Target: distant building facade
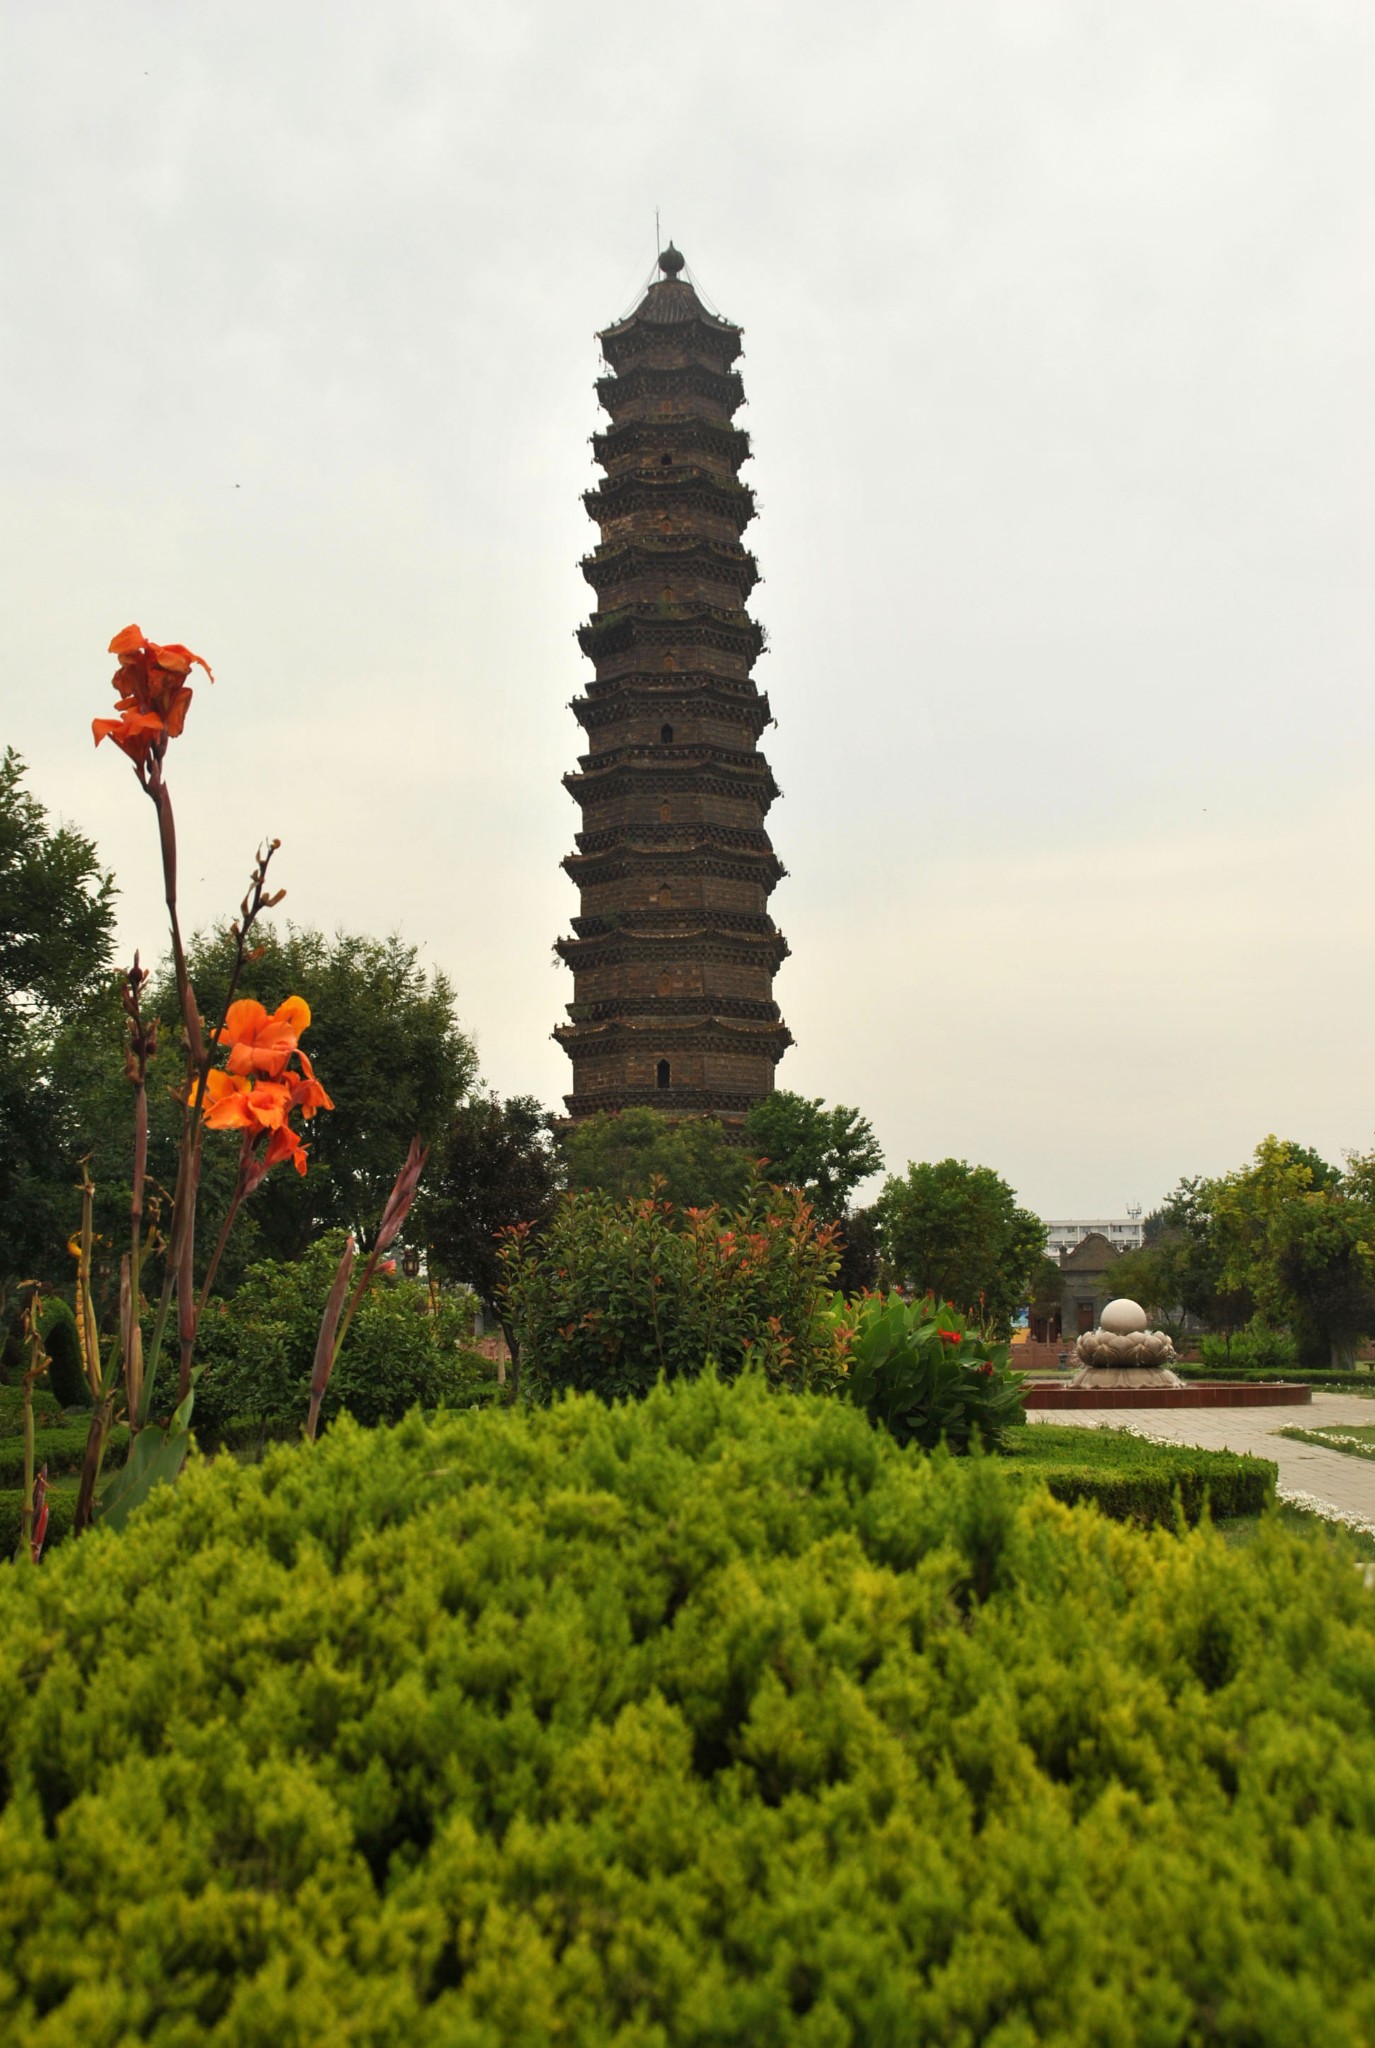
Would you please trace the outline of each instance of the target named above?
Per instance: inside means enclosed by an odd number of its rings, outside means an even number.
[[[1079,1220],[1048,1220],[1045,1225],[1047,1232],[1047,1250],[1052,1257],[1062,1258],[1091,1234],[1100,1235],[1119,1252],[1137,1249],[1144,1243],[1141,1212],[1139,1206],[1122,1217]]]
[[[1113,1269],[1127,1247],[1114,1242],[1100,1229],[1090,1229],[1070,1247],[1057,1252],[1062,1273],[1062,1295],[1056,1308],[1045,1302],[1033,1305],[1029,1322],[1029,1333],[1032,1343],[1069,1344],[1098,1325],[1104,1307],[1118,1293],[1113,1281]]]

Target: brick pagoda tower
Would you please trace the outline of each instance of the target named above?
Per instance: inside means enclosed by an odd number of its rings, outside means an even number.
[[[639,1104],[739,1125],[753,1103],[773,1090],[775,1065],[792,1039],[773,999],[773,978],[789,948],[768,914],[768,897],[783,874],[763,822],[778,789],[757,741],[772,718],[750,674],[764,636],[744,608],[758,571],[740,536],[754,514],[753,491],[737,476],[750,444],[731,419],[743,402],[739,328],[708,313],[682,273],[684,259],[671,245],[658,259],[660,275],[631,316],[598,336],[610,370],[596,387],[611,424],[592,440],[604,477],[583,500],[602,537],[582,566],[598,605],[577,636],[596,673],[573,706],[590,748],[564,782],[583,811],[576,849],[562,864],[581,892],[573,936],[556,948],[576,978],[568,1022],[555,1032],[573,1062],[573,1091],[564,1099],[574,1120]]]

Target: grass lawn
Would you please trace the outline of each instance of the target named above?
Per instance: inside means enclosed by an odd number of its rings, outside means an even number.
[[[1284,1437],[1366,1459],[1375,1458],[1375,1424],[1346,1424],[1312,1428],[1288,1427],[1279,1432]]]
[[[1282,1527],[1296,1534],[1348,1550],[1354,1560],[1375,1561],[1375,1532],[1337,1523],[1309,1510],[1282,1501],[1272,1512]],[[1252,1515],[1219,1520],[1214,1527],[1229,1545],[1242,1549],[1254,1541],[1262,1525],[1262,1516]]]

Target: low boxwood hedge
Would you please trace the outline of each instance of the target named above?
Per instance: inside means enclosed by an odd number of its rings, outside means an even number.
[[[572,1399],[544,1412],[446,1416],[370,1433],[343,1421],[317,1447],[276,1448],[259,1467],[203,1462],[147,1503],[124,1533],[102,1532],[0,1580],[0,2034],[35,2047],[323,2042],[499,2048],[951,2043],[1359,2044],[1375,2036],[1375,1601],[1339,1547],[1294,1538],[1271,1519],[1245,1551],[1212,1532],[1144,1532],[1056,1502],[1013,1464],[901,1450],[845,1403],[772,1395],[750,1378],[682,1384],[628,1408]]]
[[[88,1420],[34,1430],[34,1463],[36,1472],[46,1464],[50,1479],[80,1472],[89,1435],[90,1425]],[[24,1449],[22,1434],[0,1438],[0,1487],[13,1488],[23,1483]],[[128,1428],[117,1426],[110,1431],[105,1454],[104,1470],[112,1470],[122,1464],[127,1454],[129,1435]]]
[[[1335,1372],[1330,1368],[1229,1367],[1221,1362],[1208,1366],[1197,1361],[1177,1361],[1172,1368],[1181,1377],[1188,1380],[1222,1381],[1238,1381],[1250,1383],[1303,1383],[1315,1388],[1375,1394],[1375,1378],[1368,1369],[1359,1365],[1348,1373]]]
[[[1147,1524],[1173,1524],[1179,1507],[1190,1524],[1198,1522],[1206,1501],[1213,1519],[1259,1514],[1274,1499],[1277,1465],[1251,1455],[1152,1442],[1120,1430],[1038,1423],[1008,1435],[1003,1448],[1017,1470],[1042,1480],[1056,1498],[1070,1504],[1089,1500],[1111,1517]]]
[[[78,1489],[75,1479],[50,1485],[47,1496],[49,1517],[44,1543],[45,1554],[70,1534]],[[23,1495],[21,1487],[0,1492],[0,1570],[4,1569],[4,1561],[14,1558],[21,1539]]]
[[[0,1384],[0,1439],[22,1434],[24,1423],[24,1398],[22,1386]],[[35,1427],[59,1427],[65,1419],[65,1414],[59,1402],[45,1385],[39,1384],[32,1391],[32,1404]]]

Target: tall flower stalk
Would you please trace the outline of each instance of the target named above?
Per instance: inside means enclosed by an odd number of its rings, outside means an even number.
[[[94,1406],[74,1525],[79,1532],[93,1519],[106,1441],[120,1396],[136,1443],[121,1493],[124,1513],[135,1499],[141,1471],[152,1481],[175,1472],[189,1437],[197,1328],[240,1209],[273,1166],[288,1159],[303,1173],[307,1157],[292,1115],[308,1119],[331,1103],[298,1042],[311,1019],[307,1003],[294,995],[270,1017],[262,1005],[237,995],[243,971],[254,956],[250,937],[261,914],[279,903],[285,891],[268,889],[268,870],[280,842],[272,840],[257,855],[238,917],[230,927],[233,955],[223,1017],[208,1029],[190,979],[179,909],[176,822],[165,770],[169,744],[182,733],[193,696],[189,678],[197,666],[214,681],[205,659],[179,643],[156,644],[130,625],[109,644],[117,659],[115,716],[92,721],[95,744],[108,739],[126,755],[155,810],[183,1054],[177,1168],[162,1275],[145,1354],[142,1315],[143,1272],[156,1237],[144,1214],[148,1163],[148,1071],[158,1051],[158,1022],[142,1013],[147,975],[136,956],[123,984],[126,1074],[133,1090],[133,1152],[128,1251],[121,1258],[118,1328],[103,1359],[90,1288],[92,1184],[84,1173],[77,1323]],[[240,1138],[238,1169],[227,1212],[200,1284],[196,1284],[196,1227],[206,1130],[235,1130]],[[138,1442],[149,1427],[160,1358],[174,1303],[178,1351],[177,1399],[172,1420],[155,1444]],[[223,1067],[214,1065],[220,1047],[228,1048]]]

